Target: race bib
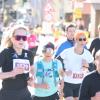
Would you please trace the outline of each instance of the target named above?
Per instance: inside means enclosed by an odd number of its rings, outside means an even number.
[[[25,70],[24,73],[28,73],[30,70],[30,64],[29,60],[23,59],[13,59],[13,69],[17,67],[24,67]]]
[[[76,79],[82,79],[84,76],[84,74],[82,73],[73,73],[73,78]]]

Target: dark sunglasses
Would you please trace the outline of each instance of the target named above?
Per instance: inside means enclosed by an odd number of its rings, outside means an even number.
[[[79,41],[86,41],[86,38],[79,38]]]
[[[17,36],[14,36],[17,41],[20,41],[22,39],[24,41],[28,40],[27,39],[27,36],[15,35]]]

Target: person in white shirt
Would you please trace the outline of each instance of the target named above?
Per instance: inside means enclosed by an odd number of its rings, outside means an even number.
[[[84,45],[86,45],[86,37],[84,32],[82,31],[78,31],[80,32],[76,32],[75,36],[74,34],[75,43],[74,47],[67,49],[64,50],[60,55],[64,62],[65,75],[64,76],[64,96],[65,100],[78,100],[80,85],[83,79],[87,72],[88,72],[89,64],[93,62],[93,60],[94,60],[92,55],[91,54],[88,50],[84,48]]]

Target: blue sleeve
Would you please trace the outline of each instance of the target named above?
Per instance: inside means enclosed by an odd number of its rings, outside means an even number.
[[[63,44],[61,45],[60,46],[57,51],[55,55],[56,58],[64,49]]]
[[[61,44],[55,54],[55,57],[59,56],[61,52],[68,48],[72,47],[71,43],[67,41],[65,41],[65,42]]]

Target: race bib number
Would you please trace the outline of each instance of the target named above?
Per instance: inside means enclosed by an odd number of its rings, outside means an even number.
[[[13,59],[13,69],[17,67],[24,67],[25,70],[24,73],[28,73],[30,70],[30,64],[29,60],[23,59]]]
[[[73,78],[76,79],[82,79],[84,76],[84,74],[82,73],[73,73]]]

